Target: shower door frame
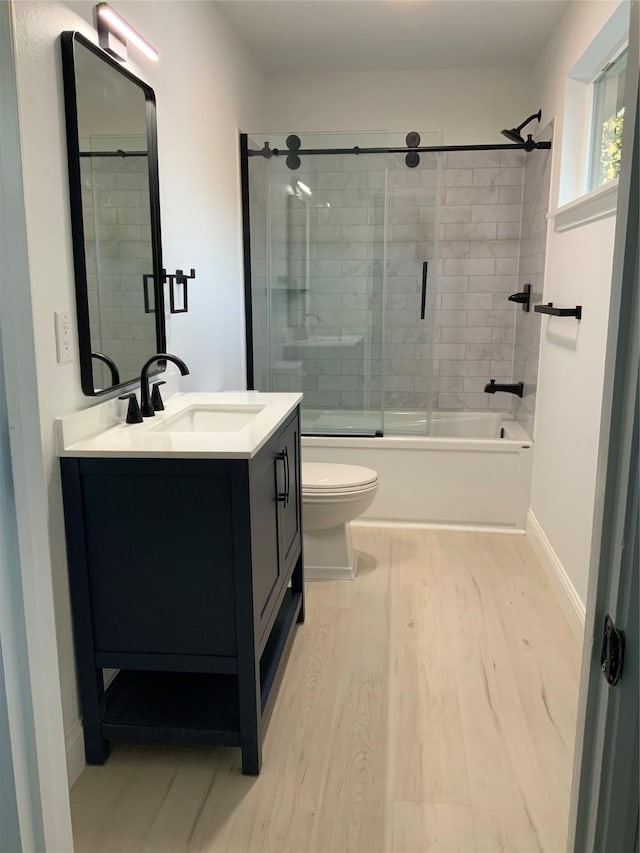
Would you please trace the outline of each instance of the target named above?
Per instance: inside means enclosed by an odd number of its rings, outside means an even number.
[[[245,347],[246,385],[248,390],[255,390],[253,335],[250,216],[249,159],[253,157],[280,157],[292,153],[298,156],[331,155],[389,154],[436,153],[481,151],[514,150],[528,151],[524,144],[509,143],[457,145],[443,145],[407,147],[335,148],[309,149],[270,149],[267,142],[262,150],[249,149],[249,135],[241,131],[239,138],[243,249],[245,320]],[[551,141],[538,141],[535,149],[550,149],[552,145]],[[330,433],[336,437],[354,437],[358,433]],[[383,415],[383,429],[373,437],[384,437],[384,413]],[[407,168],[411,168],[407,162]]]

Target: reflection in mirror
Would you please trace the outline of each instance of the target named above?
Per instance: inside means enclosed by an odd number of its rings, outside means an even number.
[[[157,157],[155,147],[155,126],[149,127],[150,117],[155,118],[154,92],[77,34],[63,34],[63,49],[74,245],[83,391],[93,395],[138,378],[142,364],[152,355],[165,349],[163,310],[155,311],[159,291],[160,259],[159,212],[154,216],[153,205],[157,203]],[[71,58],[75,93],[68,86]],[[81,191],[73,183],[77,176]]]

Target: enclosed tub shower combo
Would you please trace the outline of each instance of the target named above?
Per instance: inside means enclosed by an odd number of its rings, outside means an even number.
[[[550,177],[550,129],[524,139],[521,129],[541,117],[537,113],[505,134],[508,144],[444,146],[439,134],[254,134],[241,136],[245,250],[248,386],[264,391],[302,391],[303,463],[336,463],[377,471],[376,491],[361,515],[375,521],[471,525],[522,530],[528,506],[541,317],[532,307],[541,301]],[[353,472],[353,482],[344,483],[344,469],[332,492],[331,475],[325,470],[327,495],[337,501],[340,489],[358,489],[364,475]],[[321,487],[303,474],[303,489],[316,501]]]

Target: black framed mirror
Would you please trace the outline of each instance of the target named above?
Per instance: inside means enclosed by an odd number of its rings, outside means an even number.
[[[71,214],[82,391],[90,397],[122,388],[139,378],[141,367],[150,356],[166,350],[157,151],[155,92],[78,32],[67,31],[61,35]]]

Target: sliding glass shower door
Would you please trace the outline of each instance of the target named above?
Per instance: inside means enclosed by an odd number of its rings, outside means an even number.
[[[394,154],[387,177],[386,289],[384,315],[383,429],[385,434],[430,435],[434,390],[434,346],[439,254],[439,214],[441,162],[438,154],[420,152],[418,164],[412,168],[407,167],[404,154]]]
[[[404,146],[404,139],[391,139],[385,134],[306,134],[297,157],[286,156],[287,139],[270,136],[270,148],[286,152],[279,155],[251,157],[249,174],[251,237],[254,383],[257,390],[303,391],[303,431],[308,434],[429,434],[434,390],[434,320],[437,303],[438,219],[441,168],[438,155],[424,152],[407,163],[406,153],[389,153],[388,148]],[[265,143],[254,138],[249,147],[259,152]],[[375,148],[381,152],[353,153],[355,145],[361,150]]]
[[[275,391],[303,390],[303,431],[308,434],[345,434],[376,435],[382,432],[384,267],[385,261],[385,198],[388,155],[301,154],[299,168],[290,170],[284,156],[261,161],[262,185],[252,196],[252,221],[261,204],[260,196],[266,196],[265,209],[262,308],[268,322],[256,321],[256,301],[254,295],[254,327],[267,328],[254,350],[256,366],[256,387]],[[356,143],[343,135],[305,135],[303,148],[343,148]],[[359,146],[386,147],[386,138],[357,136]],[[252,240],[252,253],[257,260],[260,252]]]
[[[533,247],[526,226],[532,221],[522,181],[540,154],[502,145],[445,148],[434,134],[420,134],[425,151],[410,150],[404,138],[389,134],[317,135],[303,136],[300,154],[293,157],[284,137],[270,139],[271,150],[255,139],[250,163],[253,335],[255,388],[304,391],[303,426],[306,433],[361,434],[465,435],[474,430],[494,429],[491,415],[512,412],[513,396],[484,392],[491,377],[502,383],[521,380],[530,365],[535,387],[536,332],[525,326],[509,297],[540,271],[539,240]],[[265,158],[277,145],[283,153]]]

